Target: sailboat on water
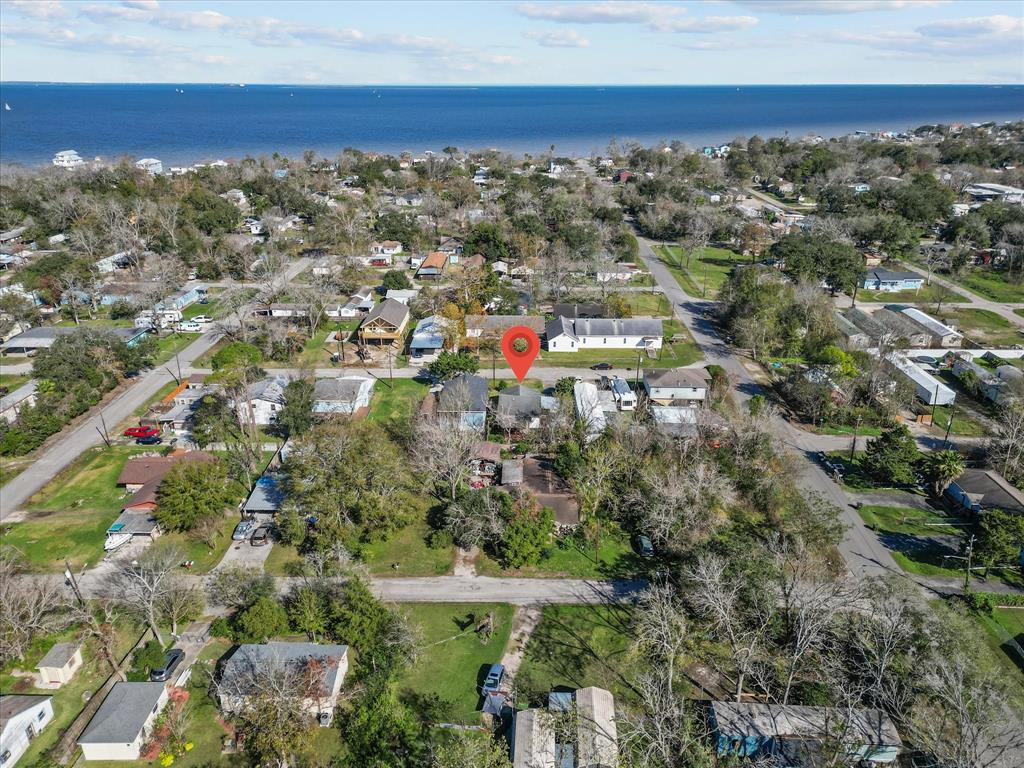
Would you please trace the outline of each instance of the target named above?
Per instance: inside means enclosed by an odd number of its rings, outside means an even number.
[[[5,112],[6,111],[11,111],[12,109],[9,104],[5,102],[4,105]]]

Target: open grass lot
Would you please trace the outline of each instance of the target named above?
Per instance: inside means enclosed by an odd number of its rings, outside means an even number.
[[[627,535],[618,528],[607,530],[596,553],[593,545],[581,544],[574,539],[566,539],[561,546],[553,545],[538,564],[514,570],[503,570],[499,562],[482,552],[477,561],[477,572],[486,576],[509,576],[539,578],[616,578],[633,576],[644,569],[645,562],[633,552]]]
[[[953,435],[977,437],[985,436],[988,432],[985,425],[972,416],[970,412],[962,408],[953,408],[951,413],[950,406],[936,406],[934,410],[934,416],[932,432],[944,434],[949,422],[950,417],[952,414],[952,425],[949,433]]]
[[[960,576],[963,572],[957,570],[957,560],[944,560],[945,556],[958,555],[962,528],[946,524],[960,522],[954,518],[948,518],[938,513],[914,508],[866,505],[857,511],[867,525],[879,534],[882,541],[891,551],[894,558],[903,570],[926,576]]]
[[[102,545],[107,529],[119,513],[125,491],[114,484],[128,458],[145,452],[142,447],[115,445],[109,449],[95,448],[86,452],[27,501],[29,515],[24,521],[12,524],[5,529],[2,546],[18,548],[31,564],[42,571],[63,571],[63,558],[68,558],[74,566],[81,566],[87,562],[96,563],[103,555]]]
[[[6,374],[0,373],[0,387],[6,388],[9,391],[13,391],[27,382],[31,379],[31,374]]]
[[[1019,328],[1002,316],[988,310],[973,308],[958,308],[945,309],[938,315],[942,321],[954,326],[972,340],[984,345],[1007,346],[1024,343],[1024,335]]]
[[[432,548],[428,546],[427,538],[431,530],[424,519],[420,518],[393,534],[386,540],[371,543],[364,546],[360,553],[371,574],[379,576],[433,576],[446,574],[451,570],[454,554],[454,547]],[[398,564],[398,570],[393,569],[392,564]]]
[[[972,648],[978,649],[974,660],[983,668],[991,670],[1008,683],[1011,700],[1019,713],[1024,713],[1024,659],[1008,641],[1015,637],[1018,643],[1024,646],[1024,608],[996,608],[991,617],[972,612],[966,614],[966,621],[961,623]],[[940,601],[931,601],[933,605]]]
[[[157,339],[157,352],[155,356],[155,365],[165,363],[173,358],[176,353],[179,353],[187,347],[198,338],[202,334],[192,333],[179,333],[175,332],[168,335],[162,336]]]
[[[686,254],[678,246],[665,246],[662,259],[671,268],[686,274],[695,292],[693,295],[700,297],[714,298],[728,279],[735,265],[741,263],[749,263],[749,260],[726,248],[712,247],[705,248],[698,254],[694,254],[687,263]],[[685,288],[689,294],[689,288]]]
[[[632,609],[627,606],[559,606],[545,606],[541,621],[530,638],[517,678],[517,688],[525,692],[533,705],[541,703],[549,691],[557,687],[575,688],[593,686],[607,688],[619,699],[631,696],[624,677],[630,663],[628,649],[632,639]]]
[[[936,283],[923,285],[919,290],[908,290],[892,292],[861,289],[857,291],[857,302],[901,303],[922,305],[927,304],[937,304],[940,298],[943,305],[951,303],[966,303],[970,301],[967,297],[944,288]]]
[[[1010,282],[1007,278],[1005,273],[982,268],[974,268],[956,280],[972,291],[995,301],[1006,303],[1024,303],[1024,283],[1018,282]]]
[[[555,352],[541,351],[533,365],[541,367],[567,367],[576,368],[587,367],[598,363],[607,362],[616,367],[627,368],[635,368],[638,363],[638,351],[622,349],[581,349],[575,352]],[[701,352],[693,342],[666,342],[655,358],[642,353],[639,357],[640,368],[675,368],[689,365],[701,359]],[[666,335],[671,335],[671,329],[666,326]]]
[[[158,548],[174,548],[182,552],[182,560],[195,561],[191,573],[206,573],[213,569],[220,561],[231,544],[231,533],[241,518],[236,515],[226,515],[219,527],[219,535],[212,550],[206,543],[185,534],[177,532],[165,533],[151,546]]]
[[[411,416],[416,412],[420,403],[430,388],[425,382],[404,378],[391,381],[379,381],[375,384],[368,417],[373,420],[384,423]]]
[[[436,694],[453,704],[453,721],[471,724],[479,723],[480,698],[478,688],[488,667],[502,658],[511,628],[513,608],[505,604],[479,604],[435,603],[431,604],[404,604],[399,607],[419,633],[421,654],[416,663],[404,673],[400,681],[401,687],[417,694]],[[473,633],[473,625],[493,610],[495,617],[495,631],[485,644]]]
[[[679,246],[653,246],[654,252],[669,270],[684,292],[693,297],[701,297],[701,289],[693,280],[687,271],[678,264],[681,252]]]
[[[75,629],[70,629],[61,633],[41,638],[33,645],[22,662],[8,665],[0,674],[0,688],[5,694],[12,693],[52,696],[53,720],[32,742],[29,748],[17,764],[24,766],[35,765],[46,752],[56,744],[60,736],[84,708],[83,694],[87,691],[96,691],[110,674],[109,668],[99,654],[93,641],[87,641],[82,648],[83,664],[69,683],[56,690],[36,689],[30,681],[10,674],[15,665],[22,670],[33,670],[36,664],[55,643],[75,640]],[[124,623],[116,627],[115,647],[119,656],[126,654],[138,639],[143,630]]]
[[[619,294],[625,299],[631,310],[633,316],[670,317],[672,312],[671,304],[662,292],[650,293],[632,292]]]

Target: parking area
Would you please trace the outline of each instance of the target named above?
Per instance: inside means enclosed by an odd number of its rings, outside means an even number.
[[[224,556],[215,570],[236,563],[248,567],[262,568],[273,546],[273,542],[268,538],[267,543],[261,546],[253,546],[249,539],[241,541],[232,541]]]

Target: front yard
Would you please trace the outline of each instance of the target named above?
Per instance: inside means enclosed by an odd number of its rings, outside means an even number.
[[[501,660],[508,642],[512,622],[513,608],[506,604],[478,604],[437,603],[433,604],[403,604],[399,608],[419,634],[421,655],[414,665],[402,674],[399,683],[403,689],[422,695],[436,694],[452,704],[452,721],[468,724],[478,724],[481,698],[478,689],[490,665]],[[488,641],[483,643],[472,629],[490,612],[494,613],[494,632]]]
[[[370,406],[368,418],[382,423],[386,423],[413,416],[416,412],[420,403],[429,390],[429,385],[422,381],[412,379],[403,378],[390,381],[379,381],[375,384]]]
[[[941,299],[942,304],[957,303],[968,303],[969,299],[936,283],[932,283],[915,290],[907,290],[892,292],[863,289],[857,290],[857,302],[903,303],[920,305],[925,304],[937,305]]]
[[[988,310],[973,308],[957,308],[945,309],[938,316],[943,322],[953,325],[970,339],[983,345],[998,346],[1011,346],[1024,343],[1024,335],[1018,327],[1002,316]]]
[[[553,544],[538,564],[514,570],[502,569],[501,564],[483,552],[477,560],[477,571],[480,575],[535,578],[625,578],[635,576],[644,569],[645,563],[632,550],[628,536],[613,524],[609,524],[608,529],[602,537],[596,553],[593,545],[579,542],[573,538],[567,538],[560,544]]]

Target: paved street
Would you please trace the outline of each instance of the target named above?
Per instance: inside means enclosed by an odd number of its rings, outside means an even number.
[[[29,467],[6,484],[0,493],[0,522],[12,521],[23,503],[86,450],[102,443],[101,432],[104,420],[109,431],[156,395],[163,386],[173,380],[171,373],[162,365],[141,375],[133,382],[129,382],[128,388],[101,408],[94,408],[89,416],[72,429],[60,433],[50,447],[42,452]],[[184,370],[215,344],[219,337],[214,331],[204,334],[178,355]]]

